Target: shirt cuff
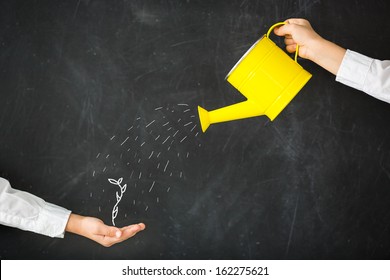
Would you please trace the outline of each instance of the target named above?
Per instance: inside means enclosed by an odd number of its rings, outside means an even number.
[[[37,228],[36,232],[42,234],[52,237],[63,238],[64,236],[65,230],[71,211],[59,206],[46,202],[40,210],[38,218],[36,224]]]
[[[346,85],[362,91],[363,91],[364,86],[366,78],[372,63],[373,59],[371,58],[350,50],[347,50],[336,76],[336,81],[340,82]]]

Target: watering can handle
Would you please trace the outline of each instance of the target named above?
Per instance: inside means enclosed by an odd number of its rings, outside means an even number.
[[[270,38],[269,37],[271,32],[275,27],[282,25],[284,25],[287,23],[285,22],[279,22],[271,26],[266,35],[266,37]],[[296,48],[294,59],[296,63],[297,61],[297,59],[299,51],[299,46],[297,43]]]

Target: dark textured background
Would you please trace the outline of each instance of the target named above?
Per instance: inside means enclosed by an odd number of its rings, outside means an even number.
[[[243,53],[276,22],[292,17],[306,17],[321,35],[343,46],[379,59],[390,59],[389,1],[282,0],[242,1],[185,1],[139,0],[127,1],[80,0],[76,1],[0,1],[0,175],[9,180],[14,188],[25,190],[80,214],[96,216],[111,224],[111,213],[116,202],[115,193],[119,188],[109,183],[108,178],[121,179],[128,185],[119,206],[115,222],[119,226],[143,221],[148,229],[128,241],[107,249],[81,237],[69,234],[62,240],[0,226],[0,259],[290,259],[380,259],[390,257],[390,105],[335,82],[333,76],[309,61],[298,61],[314,76],[273,123],[262,117],[214,125],[204,134],[200,132],[196,110],[197,104],[211,110],[243,100],[242,96],[223,79]],[[273,35],[273,39],[282,47],[283,42]]]

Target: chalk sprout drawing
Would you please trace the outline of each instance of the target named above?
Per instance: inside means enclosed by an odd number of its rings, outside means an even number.
[[[112,224],[115,225],[115,219],[118,215],[120,201],[122,201],[121,207],[131,207],[136,215],[140,211],[148,211],[150,204],[159,204],[164,193],[168,193],[178,184],[178,180],[186,180],[185,162],[190,160],[194,148],[200,147],[201,143],[197,137],[200,132],[200,127],[197,122],[197,115],[196,108],[192,108],[187,104],[182,104],[160,106],[150,110],[147,115],[137,116],[128,124],[124,123],[120,125],[122,131],[116,131],[114,135],[108,137],[105,150],[97,153],[92,174],[95,178],[102,176],[106,177],[111,184],[120,187],[116,195],[116,202],[112,210]],[[102,185],[102,193],[94,196],[98,199],[106,194]],[[122,185],[123,180],[127,180],[127,185]],[[123,196],[127,186],[127,195]],[[127,218],[127,212],[123,215]],[[116,180],[110,178],[121,178]]]
[[[117,216],[119,210],[118,206],[120,202],[122,199],[124,193],[125,193],[127,186],[127,184],[121,185],[123,178],[120,178],[117,180],[110,178],[107,180],[112,184],[118,186],[120,190],[120,194],[117,190],[116,195],[116,199],[117,201],[113,208],[112,213],[112,223],[115,227],[115,219]]]

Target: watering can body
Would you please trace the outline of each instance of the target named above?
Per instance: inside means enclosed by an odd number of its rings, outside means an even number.
[[[308,81],[312,75],[296,62],[298,61],[292,59],[269,38],[270,31],[276,26],[285,23],[278,23],[271,27],[267,35],[265,35],[254,44],[235,65],[226,77],[226,80],[245,96],[248,100],[209,112],[198,105],[199,116],[203,132],[205,132],[210,124],[264,115],[268,116],[272,122],[278,115],[288,104]]]

